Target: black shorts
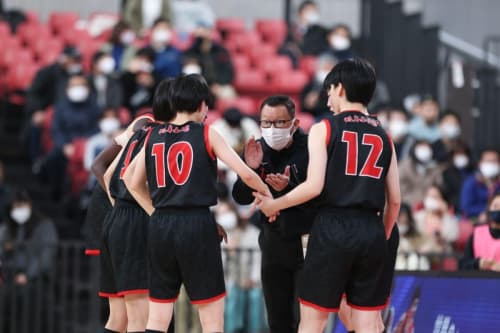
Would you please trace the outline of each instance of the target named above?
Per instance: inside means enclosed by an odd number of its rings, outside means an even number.
[[[221,249],[215,221],[208,208],[187,208],[164,208],[156,209],[149,224],[148,243],[148,249],[150,300],[154,302],[167,303],[174,302],[178,295],[182,283],[193,304],[201,304],[215,301],[225,296],[225,287],[221,255]]]
[[[366,211],[338,209],[321,211],[314,222],[309,238],[307,252],[302,273],[299,280],[299,301],[303,304],[321,311],[332,312],[337,312],[344,292],[347,298],[347,303],[353,308],[363,310],[375,310],[382,309],[386,306],[387,294],[381,287],[383,278],[387,253],[387,243],[381,213]]]
[[[387,241],[387,252],[386,261],[383,275],[381,289],[382,287],[384,291],[389,302],[389,300],[394,276],[394,272],[395,264],[397,256],[397,251],[399,244],[399,231],[396,223],[392,230],[390,237]]]
[[[148,294],[147,236],[149,217],[143,209],[136,204],[123,201],[117,201],[114,208],[107,217],[104,225],[103,238],[101,249],[101,290],[99,295],[105,297],[119,297],[131,294]]]

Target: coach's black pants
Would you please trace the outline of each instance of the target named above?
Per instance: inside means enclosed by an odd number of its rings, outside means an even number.
[[[297,276],[303,264],[303,257],[301,241],[299,237],[288,239],[283,239],[278,232],[272,225],[265,224],[258,240],[262,251],[262,258],[261,275],[263,290],[268,318],[269,327],[271,333],[292,333],[297,331],[299,319],[299,310],[297,298]]]

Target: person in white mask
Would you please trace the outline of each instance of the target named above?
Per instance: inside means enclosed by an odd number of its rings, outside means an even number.
[[[114,70],[124,70],[128,68],[129,64],[137,50],[134,44],[136,37],[135,33],[127,23],[122,20],[117,22],[113,28],[108,42],[103,45],[100,49],[100,51],[111,54],[115,62]]]
[[[313,203],[308,203],[282,211],[277,221],[271,224],[263,214],[259,217],[262,228],[259,239],[260,246],[262,253],[262,283],[267,312],[269,327],[271,332],[296,332],[298,320],[295,310],[299,308],[296,296],[296,276],[302,267],[303,259],[301,236],[308,233],[316,211],[311,208]],[[257,140],[251,138],[245,145],[244,157],[247,165],[257,172],[270,187],[274,197],[282,196],[304,181],[306,177],[308,160],[307,135],[300,129],[300,123],[295,114],[295,106],[292,100],[286,96],[276,95],[265,98],[260,109],[260,125],[262,138]],[[238,178],[233,188],[233,197],[238,204],[249,204],[253,202],[252,190],[244,184],[242,180]]]
[[[353,58],[354,54],[352,50],[352,45],[351,40],[352,38],[350,29],[347,25],[343,24],[338,24],[333,27],[330,31],[327,36],[327,40],[329,47],[325,52],[332,55],[340,61]]]
[[[433,159],[433,155],[431,145],[425,141],[416,141],[410,152],[409,156],[400,163],[399,171],[402,200],[411,206],[414,207],[424,199],[427,189],[433,184],[442,184],[442,169]]]
[[[175,77],[181,74],[182,66],[182,52],[172,45],[172,41],[174,37],[174,32],[169,22],[163,18],[159,18],[153,23],[150,39],[150,44],[149,46],[155,53],[154,69],[158,74],[162,78]]]
[[[58,236],[54,224],[48,219],[41,216],[38,212],[33,209],[32,201],[28,193],[24,190],[16,190],[11,194],[11,198],[7,206],[8,215],[4,223],[0,225],[0,257],[5,268],[15,267],[15,271],[6,271],[4,275],[13,279],[6,283],[12,283],[18,286],[22,286],[29,285],[45,275],[50,273],[55,261],[55,255],[57,251]]]
[[[446,196],[449,198],[450,204],[454,209],[455,213],[460,214],[462,213],[460,205],[460,195],[464,181],[469,177],[474,174],[475,169],[474,164],[469,147],[465,143],[460,143],[451,150],[447,165],[443,172],[443,190]]]
[[[92,72],[89,78],[90,86],[91,89],[96,96],[98,106],[102,109],[111,108],[119,108],[123,103],[123,91],[121,83],[115,70],[116,62],[110,53],[99,51],[92,56]]]
[[[446,111],[440,116],[439,127],[440,135],[441,135],[440,139],[434,142],[432,145],[433,150],[436,161],[440,163],[447,162],[449,159],[452,151],[457,145],[462,144],[461,135],[461,121],[460,116],[456,113],[452,111]]]
[[[398,108],[394,108],[389,112],[388,117],[388,124],[387,129],[393,141],[398,161],[404,160],[408,157],[410,150],[416,140],[409,136],[409,117],[407,113],[403,110]]]
[[[478,169],[475,174],[468,177],[464,182],[461,193],[461,211],[468,217],[474,219],[478,218],[480,222],[486,222],[486,217],[484,213],[489,199],[492,195],[500,190],[500,156],[498,150],[491,148],[487,148],[482,151],[478,165]]]

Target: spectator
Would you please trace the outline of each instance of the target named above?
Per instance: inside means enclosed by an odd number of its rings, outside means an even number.
[[[402,161],[399,169],[400,177],[400,184],[402,199],[402,201],[407,203],[414,207],[419,203],[423,201],[427,189],[433,184],[442,184],[442,169],[436,164],[432,157],[432,150],[430,144],[425,141],[416,141],[410,152],[410,154],[408,158]]]
[[[74,151],[73,141],[78,138],[87,138],[98,132],[98,128],[97,124],[101,114],[94,95],[92,95],[86,78],[81,75],[75,75],[69,79],[67,89],[67,95],[55,105],[54,116],[52,124],[51,131],[54,147],[47,157],[43,167],[43,173],[47,176],[52,194],[53,199],[58,200],[63,192],[63,182],[68,159],[73,155]]]
[[[260,129],[257,123],[251,118],[243,116],[240,110],[236,108],[228,108],[223,114],[222,118],[218,119],[212,126],[221,134],[238,154],[242,154],[245,143],[253,136],[255,139],[260,138]]]
[[[439,125],[440,134],[440,138],[432,144],[434,156],[438,163],[444,163],[449,161],[452,150],[458,145],[462,143],[460,138],[461,132],[461,123],[460,116],[456,113],[452,111],[446,111],[441,115]]]
[[[415,213],[415,220],[418,232],[424,237],[425,241],[418,250],[422,253],[448,253],[452,251],[452,244],[458,237],[459,230],[458,227],[458,220],[455,215],[451,213],[449,205],[441,189],[437,186],[433,185],[427,191],[423,203],[423,209]]]
[[[74,47],[68,45],[63,51],[56,62],[52,64],[42,68],[37,72],[33,81],[28,89],[26,99],[26,110],[30,118],[28,138],[29,155],[32,162],[36,162],[41,153],[41,133],[43,124],[47,113],[46,109],[64,98],[68,78],[72,75],[81,73],[82,69],[80,51]]]
[[[418,114],[411,120],[409,127],[409,131],[411,136],[417,140],[423,140],[432,143],[439,139],[441,135],[438,123],[439,113],[439,106],[437,102],[431,97],[427,95],[419,105],[417,109]]]
[[[9,193],[9,187],[5,182],[5,172],[3,163],[0,160],[0,221],[4,221],[4,214],[6,206],[7,206]]]
[[[92,93],[96,96],[97,104],[100,109],[117,108],[121,107],[123,102],[123,93],[120,80],[114,73],[115,61],[111,54],[99,51],[94,54],[92,61],[92,73],[89,78],[90,86]]]
[[[315,77],[305,86],[301,93],[300,100],[301,98],[301,107],[303,111],[309,113],[314,116],[317,121],[318,121],[332,114],[327,105],[328,97],[323,86],[323,82],[327,75],[336,64],[337,60],[329,55],[323,55],[317,59]]]
[[[135,34],[127,23],[123,21],[119,21],[113,28],[109,41],[101,47],[101,51],[106,53],[110,53],[115,61],[115,70],[125,70],[128,66],[136,51],[135,47],[131,44],[135,41]]]
[[[334,57],[340,61],[353,58],[354,54],[351,47],[351,40],[352,38],[350,29],[347,25],[343,24],[338,24],[331,29],[327,36],[327,40],[329,45],[327,49],[323,53],[329,54]]]
[[[173,34],[172,28],[169,22],[163,18],[159,18],[154,22],[152,30],[150,48],[155,54],[154,69],[161,78],[176,77],[181,73],[182,65],[182,55],[179,50],[171,45]]]
[[[481,153],[481,157],[478,164],[478,170],[475,174],[470,176],[464,181],[461,193],[461,210],[467,217],[475,219],[479,217],[479,215],[485,211],[489,197],[494,193],[500,190],[500,179],[499,175],[500,167],[500,158],[498,150],[487,148]],[[479,220],[484,220],[484,214]]]
[[[401,206],[397,224],[400,235],[400,241],[398,249],[398,255],[396,261],[396,270],[427,270],[430,268],[430,264],[428,260],[425,256],[422,256],[418,253],[424,241],[423,237],[421,236],[416,227],[410,206],[404,203]]]
[[[455,146],[448,161],[448,165],[443,172],[443,191],[448,198],[456,213],[461,213],[460,200],[460,195],[464,181],[474,173],[474,169],[470,149],[464,144],[460,143]]]
[[[378,105],[377,107],[371,110],[369,110],[370,114],[374,115],[380,123],[383,129],[384,128],[387,132],[389,129],[389,121],[391,108],[387,105]]]
[[[154,69],[153,64],[155,56],[153,50],[144,47],[143,49],[139,50],[130,63],[128,70],[122,74],[121,78],[123,90],[124,102],[124,106],[130,110],[133,117],[142,108],[151,107],[155,89],[160,80]]]
[[[229,52],[224,47],[213,40],[213,27],[202,24],[194,31],[195,40],[192,46],[185,53],[186,59],[196,59],[201,66],[202,74],[205,78],[210,86],[212,92],[216,97],[224,99],[230,98],[234,98],[236,94],[232,84],[234,77],[234,71]]]
[[[464,256],[460,261],[460,269],[467,270],[488,270],[500,272],[500,193],[496,193],[492,198],[488,207],[488,211],[486,212],[488,224],[476,226],[473,233],[470,237],[464,251]]]
[[[147,29],[151,27],[156,19],[161,18],[170,21],[172,20],[172,13],[170,4],[170,0],[127,0],[125,6],[123,15],[124,19],[132,28],[137,34],[144,35]]]
[[[55,257],[57,249],[58,237],[55,227],[51,221],[41,216],[33,207],[32,201],[29,195],[26,191],[19,190],[12,193],[12,198],[7,206],[7,217],[4,224],[0,225],[0,261],[7,267],[6,274],[7,282],[11,282],[19,286],[24,286],[40,278],[52,271],[55,261]]]
[[[408,135],[409,122],[409,118],[407,113],[401,109],[397,108],[393,108],[389,114],[389,118],[388,131],[393,141],[398,161],[405,160],[409,156],[410,148],[414,145],[415,141],[412,137]]]
[[[200,74],[201,76],[202,71],[201,66],[196,58],[185,58],[183,65],[182,72],[182,74],[186,75],[195,74]]]

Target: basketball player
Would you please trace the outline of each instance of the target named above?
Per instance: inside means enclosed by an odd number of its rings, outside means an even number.
[[[325,79],[324,85],[329,97],[328,104],[334,116],[311,127],[308,143],[309,151],[309,167],[306,181],[287,194],[275,200],[266,197],[259,193],[255,193],[258,205],[267,216],[275,216],[279,210],[302,203],[317,196],[322,206],[311,230],[304,267],[299,283],[299,294],[301,305],[301,320],[298,332],[305,333],[322,332],[328,318],[328,312],[338,312],[343,292],[345,291],[347,304],[352,307],[352,327],[356,333],[379,333],[379,310],[386,306],[387,294],[381,287],[384,276],[384,263],[387,253],[386,241],[389,237],[398,214],[400,203],[399,183],[396,158],[392,143],[378,121],[368,116],[366,108],[373,94],[376,79],[374,70],[366,61],[359,59],[350,59],[337,64]]]
[[[201,324],[204,332],[223,332],[223,316],[225,289],[220,246],[215,221],[208,208],[216,203],[217,157],[234,170],[251,188],[270,197],[269,189],[255,172],[246,166],[235,152],[216,131],[202,124],[207,115],[210,91],[206,81],[197,75],[189,75],[177,79],[174,85],[172,97],[172,106],[176,112],[176,117],[172,122],[152,129],[144,147],[125,172],[125,184],[138,203],[151,215],[148,237],[148,258],[150,266],[150,291],[149,316],[146,332],[165,332],[172,317],[173,304],[183,283],[193,304],[198,305]]]

